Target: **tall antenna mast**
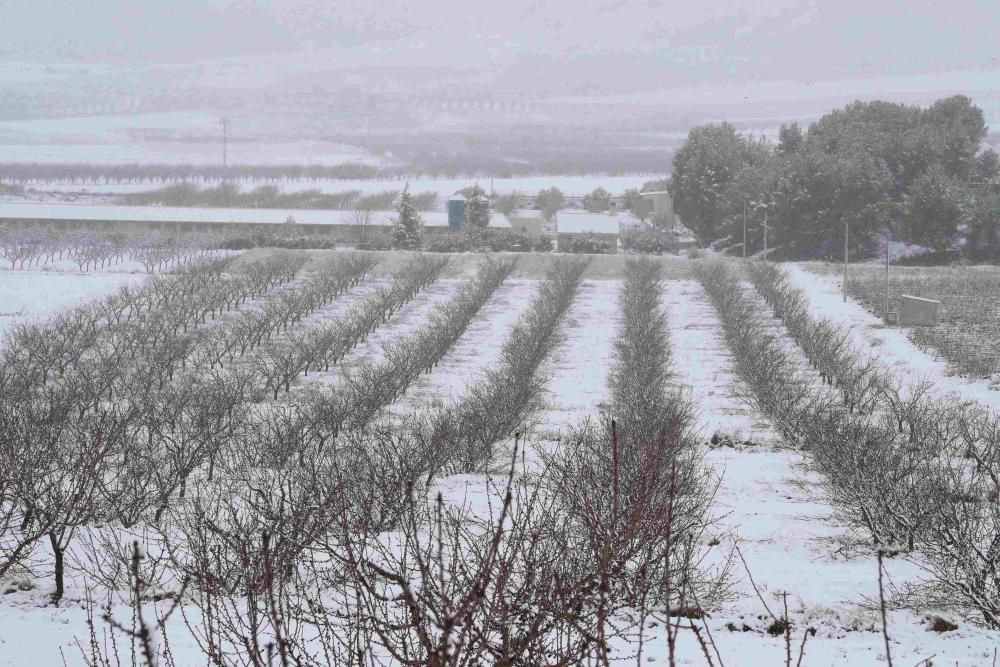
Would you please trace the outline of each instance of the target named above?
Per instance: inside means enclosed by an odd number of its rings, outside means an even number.
[[[227,167],[227,151],[228,129],[231,122],[226,118],[221,118],[219,121],[222,127],[223,135],[223,149],[222,153],[223,163],[223,167]]]

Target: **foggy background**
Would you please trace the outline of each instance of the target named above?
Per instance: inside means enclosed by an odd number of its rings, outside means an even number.
[[[922,104],[955,92],[970,95],[993,125],[1000,124],[1000,66],[996,50],[1000,2],[830,2],[800,1],[679,3],[656,0],[555,2],[527,0],[469,4],[388,0],[377,2],[178,0],[168,3],[115,0],[6,0],[0,30],[0,161],[204,161],[216,159],[220,117],[229,118],[235,161],[414,164],[447,171],[654,172],[669,170],[670,153],[694,124],[727,119],[741,130],[774,135],[780,122],[807,122],[852,99],[882,99]]]

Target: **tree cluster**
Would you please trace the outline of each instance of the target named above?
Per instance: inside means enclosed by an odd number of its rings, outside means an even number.
[[[174,238],[157,231],[137,234],[109,233],[88,230],[60,233],[50,229],[20,227],[0,228],[0,257],[9,261],[15,270],[47,265],[63,259],[71,259],[82,272],[117,265],[127,260],[140,262],[149,273],[178,267],[205,256],[218,245],[218,240],[209,234],[189,233],[180,238]]]
[[[244,192],[236,182],[224,182],[212,187],[202,187],[186,181],[155,190],[124,194],[117,198],[118,203],[125,205],[144,205],[190,207],[219,207],[272,209],[277,208],[322,210],[389,210],[394,207],[401,194],[399,190],[388,190],[381,192],[365,193],[360,190],[351,190],[329,193],[316,189],[287,192],[275,185],[263,185]],[[416,208],[421,211],[433,210],[437,200],[437,192],[427,191],[412,196]]]
[[[963,95],[942,99],[925,108],[885,102],[856,102],[823,116],[804,131],[796,124],[782,126],[777,143],[758,137],[740,135],[727,123],[694,128],[675,157],[669,187],[678,216],[705,243],[741,244],[745,210],[750,251],[761,249],[765,214],[771,247],[781,246],[783,254],[793,257],[827,257],[842,252],[845,226],[849,226],[849,244],[855,251],[872,252],[883,232],[890,232],[894,238],[938,250],[957,250],[974,259],[992,259],[999,255],[1000,192],[987,184],[999,174],[997,153],[981,146],[987,131],[982,111]]]

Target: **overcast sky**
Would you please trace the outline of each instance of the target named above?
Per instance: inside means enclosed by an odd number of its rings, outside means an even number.
[[[502,69],[507,77],[530,79],[540,62],[576,62],[597,81],[611,79],[630,70],[655,73],[669,86],[724,82],[749,78],[805,81],[965,70],[999,69],[1000,2],[985,0],[799,0],[670,2],[663,0],[502,0],[494,3],[421,0],[2,0],[3,19],[0,23],[0,55],[9,61],[183,62],[230,57],[361,47],[345,53],[364,54],[374,47],[391,45],[400,59],[411,64],[451,59],[466,66]]]

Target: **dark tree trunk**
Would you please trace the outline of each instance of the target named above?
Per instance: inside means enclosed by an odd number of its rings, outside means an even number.
[[[55,590],[52,596],[52,601],[57,606],[64,594],[64,547],[59,547],[59,540],[55,533],[49,533],[49,537],[54,557],[54,568]]]

